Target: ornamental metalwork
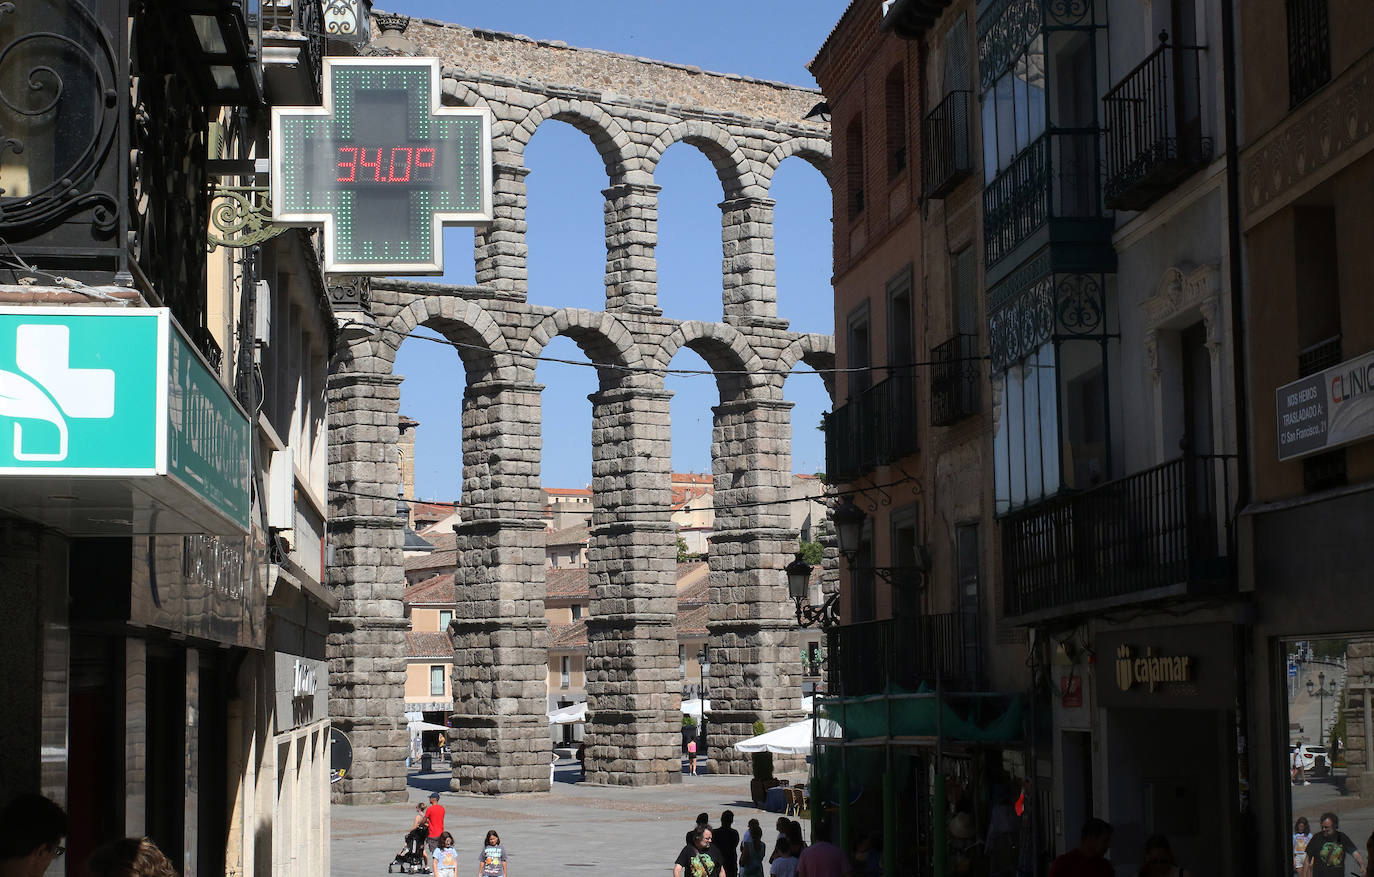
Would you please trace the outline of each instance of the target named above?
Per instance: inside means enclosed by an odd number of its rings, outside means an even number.
[[[978,68],[980,72],[980,91],[985,92],[992,88],[997,79],[1027,48],[1042,27],[1042,13],[1040,0],[998,0],[978,19]]]
[[[261,243],[287,231],[291,227],[272,224],[269,186],[237,186],[218,184],[211,189],[211,231],[207,236],[208,250],[213,251],[220,246],[239,248]]]
[[[992,265],[1009,255],[1019,244],[1044,225],[1050,215],[1050,185],[1051,181],[1050,134],[1043,134],[1022,151],[984,190],[984,251],[986,264]]]
[[[206,261],[204,236],[209,223],[209,188],[206,175],[208,117],[197,92],[171,16],[149,13],[134,17],[132,44],[136,50],[132,83],[131,178],[128,209],[136,224],[130,246],[138,268],[156,296],[172,310],[181,326],[191,333],[205,324]]]
[[[1090,26],[1094,24],[1094,3],[1090,0],[1044,0],[1044,24],[1046,28]]]
[[[325,0],[322,11],[324,33],[328,38],[358,45],[366,43],[370,34],[370,0]]]
[[[101,253],[117,262],[122,244],[119,199],[124,177],[120,144],[121,93],[124,67],[117,35],[126,17],[121,4],[111,3],[102,12],[106,21],[97,19],[87,3],[50,1],[46,2],[0,2],[0,166],[0,237],[21,252],[38,252],[21,244],[44,234],[42,248],[88,257]]]
[[[1059,275],[1056,287],[1056,314],[1058,331],[1064,334],[1082,336],[1099,336],[1104,326],[1106,304],[1103,285],[1096,275],[1082,274]]]
[[[994,369],[1001,370],[1033,353],[1052,338],[1055,322],[1055,281],[1053,275],[1044,275],[1018,290],[1005,306],[989,315],[989,338],[991,359]]]

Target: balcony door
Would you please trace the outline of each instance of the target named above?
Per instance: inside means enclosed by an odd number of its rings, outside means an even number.
[[[890,566],[904,572],[913,566],[918,536],[918,508],[913,505],[893,512],[891,519]],[[914,580],[904,574],[895,576],[890,597],[894,617],[901,619],[912,619],[922,614],[922,592]]]

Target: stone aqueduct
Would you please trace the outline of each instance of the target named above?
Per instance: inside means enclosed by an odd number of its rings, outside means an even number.
[[[823,370],[835,365],[831,337],[791,333],[776,312],[770,182],[780,161],[798,155],[829,177],[829,129],[802,119],[821,98],[813,91],[636,58],[425,21],[390,20],[380,45],[442,59],[445,103],[488,107],[493,115],[494,223],[475,232],[476,287],[372,279],[372,310],[381,331],[344,349],[329,382],[331,529],[336,552],[329,579],[342,600],[328,636],[333,723],[350,735],[355,751],[350,779],[335,785],[336,800],[354,803],[405,799],[403,563],[395,500],[400,478],[396,454],[401,377],[392,373],[397,348],[411,330],[426,325],[454,342],[467,375],[462,401],[463,523],[457,527],[453,789],[488,794],[548,790],[540,401],[534,360],[554,336],[570,336],[597,367],[600,389],[592,395],[594,512],[590,547],[592,592],[588,665],[587,780],[612,784],[662,784],[679,779],[679,679],[675,628],[675,543],[669,523],[669,398],[663,371],[683,346],[698,352],[718,375],[712,446],[717,516],[710,562],[711,754],[723,771],[744,772],[748,765],[728,744],[751,733],[756,718],[773,724],[798,716],[799,643],[782,572],[795,543],[784,501],[790,483],[790,404],[782,400],[785,374],[800,363]],[[568,122],[589,136],[605,162],[606,305],[603,313],[527,304],[524,147],[539,125],[550,118]],[[678,140],[707,154],[722,184],[723,323],[666,320],[656,306],[657,160]]]

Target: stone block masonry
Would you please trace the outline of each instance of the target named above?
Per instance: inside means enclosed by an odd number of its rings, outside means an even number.
[[[494,119],[494,222],[475,233],[476,287],[373,278],[370,305],[380,331],[341,350],[330,382],[331,585],[342,597],[329,639],[333,721],[352,736],[355,774],[332,787],[338,803],[405,800],[404,644],[402,530],[394,508],[398,488],[399,376],[392,374],[398,345],[418,326],[432,327],[458,346],[467,381],[461,392],[464,523],[456,528],[452,790],[480,795],[549,790],[543,523],[539,473],[543,426],[535,363],[551,338],[570,336],[598,368],[601,389],[592,396],[594,509],[589,551],[592,603],[589,621],[587,779],[606,784],[653,785],[679,780],[680,692],[675,626],[675,539],[669,521],[670,399],[663,373],[684,346],[696,351],[715,371],[722,402],[713,412],[717,531],[710,555],[711,756],[723,772],[748,771],[731,746],[760,720],[774,728],[798,716],[799,644],[783,573],[798,539],[786,516],[792,429],[782,387],[793,367],[834,368],[832,338],[794,333],[777,317],[770,182],[779,162],[796,155],[829,176],[829,129],[803,119],[821,96],[812,90],[430,21],[410,21],[401,38],[390,24],[386,46],[442,59],[446,104],[488,107]],[[528,304],[524,147],[548,118],[568,122],[587,134],[605,161],[606,306],[601,313]],[[681,140],[706,153],[721,180],[722,323],[666,320],[657,305],[658,188],[652,175],[663,150]]]

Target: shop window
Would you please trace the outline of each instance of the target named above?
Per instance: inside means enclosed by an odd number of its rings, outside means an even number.
[[[430,665],[430,696],[443,696],[445,693],[445,667],[442,665]]]

